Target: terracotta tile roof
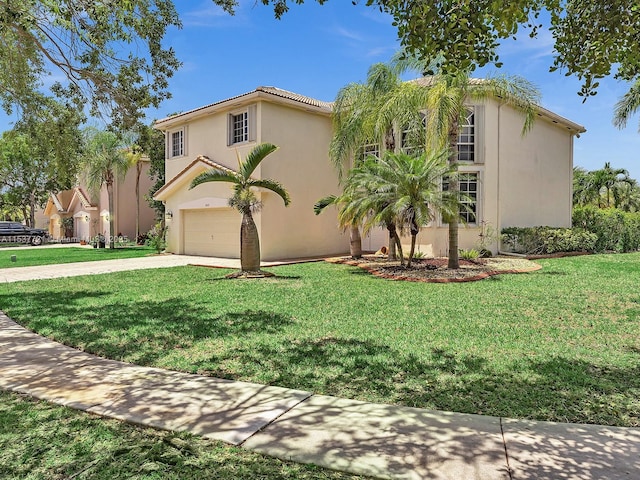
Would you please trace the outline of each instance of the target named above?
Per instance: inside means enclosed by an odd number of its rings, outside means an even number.
[[[275,87],[271,86],[261,86],[252,91],[248,92],[194,109],[155,121],[155,125],[159,125],[167,121],[169,121],[204,110],[208,109],[238,100],[251,95],[262,94],[271,95],[275,97],[300,103],[301,104],[310,106],[330,112],[334,102],[326,102]]]

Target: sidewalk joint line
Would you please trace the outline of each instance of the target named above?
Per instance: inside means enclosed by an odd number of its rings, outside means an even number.
[[[293,405],[289,408],[285,410],[267,423],[254,432],[237,445],[239,447],[243,447],[244,443],[251,438],[256,435],[260,433],[267,428],[277,421],[278,419],[312,397],[315,394],[311,392],[310,394]]]
[[[508,476],[509,476],[509,480],[513,480],[512,471],[512,470],[509,463],[509,457],[506,440],[504,430],[503,423],[503,419],[501,416],[499,419],[500,423],[500,427],[503,444],[503,446],[505,454],[505,458]]]

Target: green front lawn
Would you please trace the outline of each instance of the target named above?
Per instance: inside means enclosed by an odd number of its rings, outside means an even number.
[[[4,250],[0,248],[0,269],[5,268],[42,265],[59,264],[77,262],[83,262],[114,259],[133,258],[146,256],[155,253],[155,250],[150,247],[144,246],[130,246],[128,247],[122,247],[99,249],[80,247],[46,248],[31,248]],[[16,262],[11,261],[12,256],[16,256]]]
[[[284,266],[272,269],[279,277],[260,280],[225,280],[226,270],[193,267],[127,272],[96,276],[7,284],[0,295],[0,308],[25,326],[57,340],[103,356],[146,365],[288,387],[368,401],[518,418],[640,427],[640,254],[584,256],[540,261],[544,270],[530,274],[502,275],[479,282],[456,284],[432,284],[389,281],[373,277],[357,267],[319,263]]]
[[[138,427],[114,420],[106,420],[99,417],[0,391],[0,478],[29,480],[42,479],[79,479],[112,480],[127,479],[154,480],[215,479],[225,480],[334,479],[356,479],[361,477],[332,471],[309,465],[301,465],[264,456],[218,442],[183,433],[173,433]]]

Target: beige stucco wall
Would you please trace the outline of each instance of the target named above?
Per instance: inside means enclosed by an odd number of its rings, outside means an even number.
[[[531,226],[544,225],[560,227],[571,227],[572,194],[573,138],[569,131],[539,117],[532,130],[523,139],[520,135],[520,125],[515,112],[504,107],[500,111],[499,124],[500,128],[499,191],[498,201],[499,209],[499,220],[501,228],[512,226]]]
[[[264,207],[262,211],[262,256],[266,260],[336,254],[348,251],[348,238],[337,226],[336,208],[331,207],[316,217],[312,206],[321,198],[327,195],[338,193],[337,175],[327,155],[332,134],[330,116],[318,115],[272,103],[262,102],[259,128],[262,142],[269,142],[281,147],[260,164],[262,177],[279,181],[290,192],[291,205],[285,208],[279,196],[270,192],[263,193]]]
[[[133,241],[136,237],[136,196],[135,192],[136,174],[135,166],[129,169],[124,179],[117,184],[114,189],[114,208],[115,234],[121,233]],[[150,167],[149,162],[143,162],[143,166],[140,177],[139,189],[140,193],[139,205],[140,221],[140,232],[144,234],[153,227],[155,221],[154,217],[155,213],[153,209],[149,206],[145,198],[149,191],[153,183],[148,173]],[[100,210],[108,209],[108,204],[106,199],[101,196],[101,201],[106,202],[100,206]]]

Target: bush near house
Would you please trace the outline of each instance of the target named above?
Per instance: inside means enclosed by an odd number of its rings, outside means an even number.
[[[503,229],[501,237],[503,247],[515,253],[530,254],[550,254],[560,252],[594,252],[598,238],[596,234],[580,228],[555,228],[543,226],[536,227],[511,227]]]
[[[595,234],[597,238],[594,251],[601,252],[607,251],[624,252],[631,252],[640,250],[640,212],[626,212],[615,208],[603,209],[588,205],[581,207],[575,206],[573,212],[573,226],[580,228]]]

